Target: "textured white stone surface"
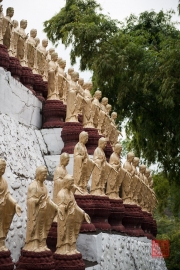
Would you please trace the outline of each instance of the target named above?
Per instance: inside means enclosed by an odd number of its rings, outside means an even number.
[[[60,155],[62,150],[64,146],[64,142],[62,141],[61,134],[62,128],[54,128],[50,129],[42,129],[41,132],[42,135],[48,151],[49,156],[50,155]]]
[[[25,124],[25,125],[34,127],[35,128],[41,128],[42,122],[42,117],[40,113],[40,112],[42,108],[42,104],[32,93],[32,92],[25,87],[19,82],[12,77],[11,76],[10,72],[5,72],[5,70],[4,69],[0,67],[0,113],[3,113],[9,115],[13,119],[17,120],[21,123]]]
[[[152,254],[152,247],[151,241],[146,238],[140,238],[130,237],[112,234],[102,233],[96,235],[80,234],[78,238],[77,245],[77,249],[82,253],[83,259],[93,262],[97,262],[97,265],[90,267],[85,268],[91,270],[146,270],[165,270],[167,269],[163,258],[153,258],[151,254]]]

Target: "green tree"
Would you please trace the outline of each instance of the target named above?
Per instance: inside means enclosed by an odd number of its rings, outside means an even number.
[[[132,137],[130,146],[135,152],[139,156],[147,160],[149,164],[159,162],[166,177],[170,183],[176,183],[180,186],[180,83],[180,79],[179,75],[180,65],[180,32],[172,22],[172,11],[155,13],[154,11],[141,13],[138,17],[132,15],[127,19],[125,24],[112,19],[108,16],[104,15],[100,7],[95,0],[67,0],[65,6],[61,9],[59,13],[44,23],[44,30],[49,38],[56,46],[60,39],[65,46],[71,46],[71,61],[73,65],[78,57],[80,60],[80,70],[90,69],[93,73],[94,90],[99,87],[102,91],[104,96],[107,96],[114,109],[118,112],[118,119],[121,125],[122,121],[128,118],[126,129],[128,135]]]

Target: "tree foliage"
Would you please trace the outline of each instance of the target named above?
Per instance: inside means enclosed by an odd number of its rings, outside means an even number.
[[[71,46],[71,61],[73,65],[78,57],[80,60],[80,70],[90,69],[93,73],[94,90],[98,88],[109,98],[109,102],[118,113],[118,119],[121,125],[122,121],[128,118],[126,129],[128,135],[132,137],[131,143],[130,147],[135,150],[135,154],[145,159],[150,163],[159,162],[161,165],[166,177],[170,183],[176,182],[180,186],[180,91],[180,32],[171,21],[173,11],[155,13],[154,11],[141,13],[138,17],[131,15],[127,19],[125,23],[119,22],[103,14],[101,9],[95,0],[67,0],[63,9],[57,14],[49,20],[44,23],[44,30],[49,38],[56,46],[60,39],[65,46]]]

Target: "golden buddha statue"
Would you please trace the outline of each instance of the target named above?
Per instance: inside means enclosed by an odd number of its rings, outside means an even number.
[[[84,131],[82,131],[79,135],[79,142],[75,145],[74,152],[74,173],[73,171],[75,185],[78,186],[81,190],[82,191],[76,190],[76,194],[88,195],[87,188],[88,182],[91,174],[93,170],[95,165],[94,161],[90,159],[85,145],[88,141],[88,133]]]
[[[119,191],[126,172],[124,170],[121,165],[121,163],[120,156],[122,151],[122,147],[120,144],[116,144],[114,148],[114,152],[111,154],[110,158],[109,163],[112,167],[114,170],[114,171],[112,170],[108,178],[107,183],[106,196],[107,194],[110,199],[120,199],[119,195]]]
[[[58,69],[59,67],[57,62],[58,58],[58,54],[54,52],[51,55],[51,61],[49,61],[48,66],[48,95],[47,100],[61,100],[59,99],[58,84]]]
[[[105,185],[107,181],[109,174],[112,168],[112,167],[108,162],[107,164],[106,157],[104,152],[105,146],[106,148],[107,140],[103,137],[101,138],[100,138],[98,142],[98,146],[95,150],[94,152],[93,159],[96,165],[94,168],[92,175],[91,191],[90,194],[93,195],[102,196],[106,196],[105,193]]]
[[[67,105],[66,118],[66,122],[78,122],[78,114],[81,106],[82,100],[83,102],[83,97],[80,93],[79,88],[79,84],[78,86],[77,82],[79,78],[79,73],[77,72],[73,72],[71,75],[71,81],[68,86],[67,93]]]
[[[10,194],[9,190],[8,189],[8,184],[3,175],[5,173],[6,165],[6,161],[0,158],[0,251],[8,251],[8,250],[5,245],[5,240],[7,236],[11,223],[15,213],[19,216],[21,215],[21,209],[20,207]]]
[[[13,17],[14,13],[14,8],[10,7],[8,7],[6,11],[6,15],[3,20],[3,43],[7,48],[9,51],[10,47],[10,43],[12,32],[12,28],[13,26],[11,18]]]
[[[27,29],[27,20],[21,20],[20,23],[20,28],[18,29],[19,37],[17,44],[17,57],[19,60],[22,66],[27,66],[27,45],[26,41],[28,37],[28,36],[25,32],[26,27]]]
[[[84,212],[77,204],[74,197],[74,192],[77,188],[74,188],[74,177],[68,174],[64,177],[63,182],[63,186],[59,192],[57,196],[57,200],[59,211],[57,219],[58,226],[57,231],[58,238],[57,236],[56,254],[67,255],[71,255],[79,253],[76,248],[76,243],[77,239],[81,226],[81,225],[84,220],[84,219],[89,223],[91,222],[90,219],[89,215]]]
[[[37,252],[49,251],[48,250],[46,243],[47,236],[55,215],[59,212],[58,207],[49,197],[47,188],[44,183],[46,179],[47,175],[47,168],[44,166],[39,166],[36,170],[36,177],[34,181],[30,184],[28,188],[27,199],[27,217],[26,236],[25,245],[23,250]]]

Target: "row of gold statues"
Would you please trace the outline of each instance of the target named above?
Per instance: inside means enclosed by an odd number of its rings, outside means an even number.
[[[73,194],[79,194],[88,196],[88,183],[92,173],[90,192],[91,195],[98,196],[107,196],[111,199],[120,200],[120,188],[121,190],[121,196],[124,204],[135,204],[140,206],[142,210],[152,213],[155,207],[156,199],[153,189],[153,181],[150,175],[150,170],[144,165],[139,165],[139,172],[136,170],[139,163],[139,158],[135,157],[133,153],[128,153],[126,161],[122,167],[120,158],[122,147],[119,143],[115,145],[114,150],[108,163],[106,159],[104,151],[107,141],[104,137],[100,138],[98,143],[98,147],[95,149],[93,159],[89,158],[85,144],[88,142],[88,133],[84,131],[79,134],[79,140],[74,149],[74,176],[68,174],[66,167],[69,162],[69,154],[65,153],[61,154],[60,159],[60,163],[57,167],[54,173],[54,183],[53,200],[51,200],[44,182],[47,176],[47,168],[43,166],[38,167],[36,171],[36,178],[29,186],[27,196],[27,228],[25,245],[23,249],[29,251],[39,252],[48,250],[46,243],[47,236],[53,220],[57,222],[57,245],[56,254],[75,254],[79,252],[76,249],[76,242],[80,229],[82,223],[84,219],[90,224],[90,217],[77,204]],[[12,220],[15,213],[21,216],[21,208],[9,193],[7,183],[3,176],[6,166],[6,162],[0,158],[0,251],[6,251],[5,240]]]
[[[22,66],[26,66],[32,69],[33,74],[40,74],[44,81],[48,81],[48,95],[47,100],[59,100],[67,105],[66,118],[66,122],[78,122],[78,115],[82,113],[83,119],[83,128],[96,128],[101,136],[102,135],[109,140],[113,148],[118,141],[118,137],[120,133],[117,128],[115,121],[117,117],[117,113],[113,112],[110,114],[112,107],[108,102],[108,98],[104,97],[102,99],[102,94],[99,90],[95,92],[92,98],[91,91],[93,86],[91,82],[85,83],[83,78],[79,78],[79,73],[75,72],[73,68],[69,68],[67,74],[65,71],[66,61],[61,58],[58,58],[58,55],[52,47],[47,51],[48,39],[43,39],[41,45],[39,38],[37,38],[37,29],[31,29],[29,37],[27,33],[26,35],[27,21],[25,20],[21,20],[19,25],[18,21],[12,19],[15,10],[11,7],[7,8],[5,17],[3,13],[1,5],[0,12],[0,44],[4,44],[7,48],[10,56],[18,58]]]

